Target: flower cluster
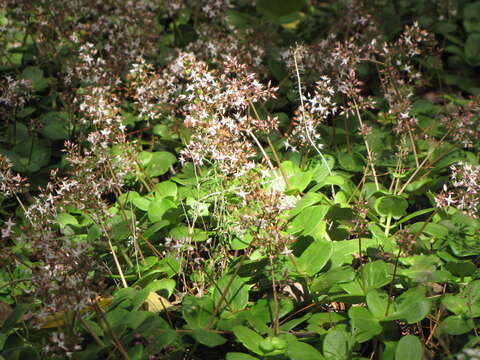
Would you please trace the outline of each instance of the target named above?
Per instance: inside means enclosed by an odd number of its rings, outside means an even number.
[[[212,19],[218,18],[223,19],[226,11],[232,7],[231,0],[197,0],[196,3],[197,15],[196,13],[197,20],[204,20],[208,21]],[[167,15],[171,17],[178,15],[181,11],[187,7],[187,0],[174,0],[172,1],[168,1],[165,8]]]
[[[0,119],[4,119],[6,121],[14,117],[17,112],[24,108],[25,105],[31,97],[32,91],[32,84],[30,80],[22,79],[16,80],[9,76],[6,76],[4,80],[0,82],[0,109],[1,115]]]
[[[402,251],[402,256],[406,257],[411,255],[412,251],[413,251],[417,241],[417,238],[415,234],[409,229],[404,229],[397,231],[394,236],[399,247]]]
[[[267,74],[266,68],[262,65],[266,54],[265,49],[260,44],[264,39],[257,38],[262,34],[251,32],[244,33],[237,29],[214,28],[208,23],[202,23],[197,26],[196,31],[198,35],[198,39],[187,45],[186,51],[194,53],[196,57],[210,64],[220,64],[225,59],[226,55],[233,57],[240,63],[247,65],[250,69],[254,70],[259,74]]]
[[[12,164],[6,156],[0,155],[0,192],[3,196],[8,197],[21,192],[25,189],[29,187],[29,185],[26,178],[23,178],[19,173],[15,174],[12,170]]]
[[[338,113],[338,106],[333,99],[335,91],[331,83],[331,79],[325,75],[320,80],[316,82],[315,87],[312,94],[308,92],[305,96],[302,96],[302,103],[296,111],[293,119],[295,125],[285,143],[286,150],[297,151],[297,147],[304,148],[312,147],[312,143],[319,148],[322,147],[320,134],[317,131],[318,125],[324,122],[330,117]]]
[[[50,343],[44,346],[44,352],[50,356],[60,356],[65,355],[69,358],[73,356],[73,351],[78,351],[82,349],[81,342],[83,339],[81,336],[74,339],[76,341],[72,341],[71,337],[67,337],[64,332],[53,332],[50,337]]]
[[[471,216],[477,219],[480,213],[480,166],[461,163],[451,166],[451,181],[452,187],[450,190],[446,184],[443,190],[436,198],[436,203],[438,207],[452,206],[464,211]]]
[[[466,148],[474,148],[478,146],[478,140],[480,136],[480,98],[476,97],[473,97],[461,105],[455,105],[451,104],[447,105],[447,114],[441,117],[440,122],[444,128],[448,131],[450,138],[456,143],[461,145]]]
[[[421,74],[415,62],[419,55],[423,53],[434,53],[434,41],[431,34],[420,28],[417,22],[411,26],[407,26],[397,41],[393,43],[384,43],[379,52],[383,65],[379,70],[379,74],[383,85],[384,95],[389,104],[388,115],[396,119],[397,123],[394,129],[394,133],[401,134],[413,131],[417,121],[410,113],[412,98],[414,94],[413,89],[421,79]]]
[[[335,90],[326,97],[344,100],[330,106],[338,108],[340,115],[358,117],[362,111],[374,109],[376,105],[372,97],[364,93],[364,85],[359,72],[359,65],[366,62],[375,64],[381,81],[383,95],[387,101],[388,107],[387,115],[397,121],[394,130],[397,134],[412,132],[415,127],[417,120],[410,115],[414,87],[419,85],[421,74],[415,61],[421,53],[433,53],[435,50],[433,37],[415,23],[411,26],[407,26],[397,41],[389,42],[382,39],[375,27],[375,22],[370,15],[359,16],[353,23],[367,25],[364,31],[358,30],[345,40],[337,40],[336,35],[333,31],[322,41],[299,52],[298,47],[282,54],[289,67],[296,73],[305,72],[310,74],[301,80],[308,85],[316,74],[316,79],[326,76],[330,79],[330,86]],[[368,129],[361,124],[361,133],[368,133]]]
[[[225,174],[243,174],[254,166],[252,159],[256,154],[251,138],[254,137],[254,132],[266,132],[277,127],[277,121],[267,116],[263,118],[256,113],[256,103],[275,98],[276,88],[261,83],[253,73],[249,72],[247,66],[238,62],[235,57],[225,57],[220,70],[209,69],[207,63],[197,59],[192,53],[182,53],[167,67],[162,76],[155,75],[149,67],[141,63],[134,66],[129,75],[132,87],[136,88],[133,97],[141,112],[151,119],[158,118],[163,114],[182,119],[185,127],[193,129],[194,133],[186,147],[182,152],[180,160],[184,162],[186,158],[192,159],[196,165],[202,165],[206,161],[216,162]]]
[[[55,2],[55,11],[51,11],[51,2],[46,0],[37,1],[34,7],[29,0],[6,0],[9,16],[24,24],[29,24],[35,28],[39,35],[39,48],[46,54],[59,55],[55,50],[57,43],[71,47],[71,40],[77,39],[74,43],[84,44],[90,41],[100,48],[111,68],[122,67],[136,58],[147,53],[159,36],[160,31],[151,31],[156,28],[156,15],[158,8],[154,2],[144,1],[85,0],[72,1],[68,0],[60,0]]]

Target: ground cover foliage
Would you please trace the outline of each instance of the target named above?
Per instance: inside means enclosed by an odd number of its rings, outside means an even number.
[[[326,359],[479,359],[480,278],[478,269],[480,249],[480,169],[478,154],[480,134],[480,1],[422,1],[210,0],[190,1],[4,0],[0,12],[0,228],[0,359]]]

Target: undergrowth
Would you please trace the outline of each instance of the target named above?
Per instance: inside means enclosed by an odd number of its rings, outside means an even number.
[[[480,2],[422,1],[219,1],[5,0],[0,11],[0,110],[3,121],[0,125],[0,359],[265,359],[479,359],[480,282],[479,278],[480,124],[480,48]]]

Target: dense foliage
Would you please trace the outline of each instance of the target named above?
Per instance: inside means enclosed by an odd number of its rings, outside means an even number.
[[[480,1],[356,0],[194,0],[3,0],[0,10],[0,359],[222,359],[361,360],[480,359],[480,220],[480,97]]]

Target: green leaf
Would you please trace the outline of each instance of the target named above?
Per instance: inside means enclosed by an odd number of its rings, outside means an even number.
[[[356,153],[352,153],[338,152],[337,155],[338,160],[341,167],[346,170],[352,172],[359,172],[363,170],[365,166],[365,162],[364,158],[360,155]]]
[[[40,117],[43,124],[41,131],[42,135],[52,140],[63,140],[68,138],[72,129],[72,125],[69,120],[69,115],[65,112],[50,112]]]
[[[145,320],[154,315],[150,312],[146,311],[133,311],[128,313],[124,320],[124,322],[130,329],[134,330],[138,328]]]
[[[338,268],[332,269],[325,273],[319,274],[314,280],[310,287],[310,291],[322,294],[326,294],[333,286],[338,284],[353,281],[355,277],[355,272],[349,265],[348,267]]]
[[[365,248],[374,247],[378,247],[380,242],[374,238],[362,238],[361,240],[357,239],[337,241],[333,242],[334,247],[334,251],[331,259],[332,263],[332,268],[337,268],[344,264],[351,264],[354,257],[354,254],[358,253],[359,245],[359,241],[361,241],[361,245]]]
[[[263,334],[273,335],[272,329],[268,326],[266,322],[259,316],[255,316],[253,311],[247,311],[244,316],[248,322],[251,327],[260,334],[265,335]]]
[[[394,195],[386,195],[388,196],[383,196],[377,199],[375,203],[374,207],[378,214],[382,216],[391,216],[397,219],[405,215],[406,214],[406,210],[408,206],[408,202],[402,197]]]
[[[119,325],[125,325],[125,321],[130,313],[130,310],[128,310],[121,308],[116,308],[106,313],[106,319],[108,322],[111,328],[113,328]]]
[[[272,323],[275,319],[276,307],[276,301],[272,298],[264,298],[256,301],[254,305],[250,308],[249,313],[251,313],[253,317],[260,319],[263,322],[268,324]],[[279,319],[288,314],[294,309],[294,305],[292,299],[285,297],[281,297],[283,298],[278,299],[279,311]]]
[[[344,331],[338,330],[331,330],[325,337],[323,343],[323,352],[326,359],[337,360],[348,360],[350,359],[354,342],[352,335]]]
[[[478,33],[474,33],[469,35],[465,43],[464,52],[465,50],[465,57],[468,62],[472,65],[476,66],[480,65],[480,34]]]
[[[408,335],[401,338],[397,345],[395,353],[395,360],[406,360],[404,359],[413,360],[424,360],[424,355],[423,346],[418,337],[412,335]]]
[[[123,288],[114,293],[112,300],[111,307],[112,309],[119,305],[123,303],[123,304],[127,303],[129,307],[131,304],[131,300],[135,295],[137,292],[136,290],[130,287],[126,288]]]
[[[440,327],[441,330],[450,335],[459,335],[467,333],[471,331],[474,327],[474,323],[472,319],[466,319],[461,316],[456,315],[452,315],[442,320]]]
[[[161,279],[159,280],[155,280],[149,283],[145,288],[149,292],[158,292],[162,290],[165,290],[161,293],[166,292],[166,296],[164,296],[168,298],[172,295],[176,285],[176,281],[172,279]]]
[[[112,221],[111,226],[111,235],[113,239],[118,240],[124,240],[130,236],[131,234],[131,228],[130,226],[131,222],[122,221],[116,222]],[[121,218],[120,216],[113,220],[120,220]]]
[[[284,184],[283,175],[284,173],[287,177],[291,186],[291,188],[285,192],[287,193],[285,194],[298,193],[304,190],[308,185],[312,179],[313,173],[308,171],[302,171],[297,164],[291,161],[285,161],[281,163],[282,171],[278,170],[278,180],[273,185],[278,189],[284,189]]]
[[[307,313],[307,314],[301,317],[295,318],[291,320],[285,322],[280,326],[280,330],[283,331],[290,331],[302,323],[310,319],[312,315],[311,313]]]
[[[174,330],[164,326],[158,326],[161,324],[157,324],[152,321],[152,326],[143,331],[142,327],[145,326],[145,322],[137,331],[142,334],[147,334],[155,340],[149,343],[149,347],[153,352],[158,353],[167,346],[173,343],[180,338],[179,334]],[[158,317],[157,320],[164,320]]]
[[[258,358],[252,356],[244,353],[234,352],[230,352],[226,354],[226,360],[258,360]]]
[[[164,174],[168,171],[169,167],[173,165],[176,161],[176,157],[172,154],[164,151],[158,152],[153,152],[151,156],[145,169],[145,173],[150,177],[154,177],[159,176]]]
[[[36,172],[49,163],[51,155],[51,148],[50,143],[46,140],[41,140],[31,137],[24,141],[19,143],[10,150],[5,150],[1,151],[12,161],[13,166],[13,170],[20,172]]]
[[[468,33],[480,33],[480,21],[479,17],[480,11],[480,2],[476,1],[465,5],[463,9],[463,16],[464,20],[463,24],[465,29]]]
[[[160,183],[155,186],[155,197],[158,198],[162,198],[169,197],[176,198],[178,190],[177,185],[173,182],[169,180]]]
[[[371,262],[364,265],[361,270],[363,274],[362,278],[364,281],[364,292],[368,293],[370,290],[380,288],[390,283],[392,279],[392,276],[389,271],[389,265],[381,260]]]
[[[321,220],[323,220],[328,211],[330,207],[325,205],[320,205],[316,206],[312,206],[308,207],[300,212],[293,220],[290,225],[289,233],[295,234],[300,232],[306,236],[311,236],[317,239],[321,237],[324,232],[325,226],[325,222]]]
[[[242,250],[248,248],[253,240],[253,236],[250,233],[246,232],[246,233],[238,235],[231,240],[231,242],[230,246],[232,250]]]
[[[19,122],[15,122],[15,123],[9,125],[6,130],[5,135],[4,141],[10,144],[16,144],[27,141],[30,137],[28,129],[23,123]]]
[[[169,209],[177,207],[176,206],[176,204],[172,201],[168,199],[156,199],[152,201],[151,201],[149,205],[147,213],[148,217],[151,222],[157,222],[161,220],[163,216]]]
[[[419,210],[406,216],[396,223],[396,225],[398,225],[407,221],[415,217],[431,212],[435,210],[435,208],[427,208],[429,209],[425,209]]]
[[[459,315],[460,314],[464,314],[467,305],[466,300],[463,296],[453,295],[447,295],[442,298],[442,303],[447,309],[455,314]]]
[[[144,237],[148,239],[151,237],[161,229],[166,226],[170,224],[170,222],[166,220],[162,220],[158,222],[156,222],[149,227],[143,234]]]
[[[56,219],[62,230],[64,228],[68,225],[78,226],[79,225],[78,221],[75,217],[70,214],[66,213],[58,213]]]
[[[458,315],[462,315],[473,318],[480,317],[480,280],[475,280],[467,285],[458,295],[446,295],[442,300],[442,304],[450,311]]]
[[[289,359],[294,360],[325,360],[321,353],[312,346],[308,344],[299,341],[293,340],[295,341],[289,341],[286,354]]]
[[[384,319],[387,315],[388,299],[388,294],[385,292],[381,292],[374,289],[368,292],[366,298],[367,303],[368,307],[371,312],[376,318],[380,320]],[[393,307],[392,308],[393,311]]]
[[[412,324],[422,320],[428,315],[431,309],[431,300],[425,296],[425,288],[421,287],[416,287],[408,290],[397,298],[395,302],[395,312],[384,320],[404,319],[407,323]]]
[[[335,157],[328,154],[324,154],[326,162],[319,156],[309,159],[306,165],[306,170],[312,171],[312,180],[318,183],[322,183],[330,174],[331,169],[333,169],[335,162]]]
[[[375,336],[380,334],[383,329],[379,322],[367,308],[361,307],[351,307],[348,312],[349,316],[351,320],[351,326],[357,342],[361,343],[367,341],[371,339]]]
[[[134,191],[130,191],[127,193],[128,197],[134,205],[138,208],[143,211],[148,211],[151,201],[152,200],[148,198],[143,196]]]
[[[209,347],[215,347],[223,344],[227,342],[227,339],[215,332],[211,330],[203,329],[194,329],[190,334],[196,341],[200,343]]]
[[[35,66],[29,66],[24,69],[24,70],[20,76],[23,79],[29,80],[32,82],[33,88],[37,91],[41,91],[45,90],[48,86],[49,82],[49,79],[44,78],[44,72],[39,67]]]
[[[248,349],[253,352],[259,355],[264,355],[264,351],[261,350],[259,344],[265,339],[254,331],[242,325],[238,325],[232,328],[234,334],[239,341]]]
[[[246,28],[255,20],[252,16],[247,13],[237,11],[233,10],[229,10],[227,13],[228,19],[230,24],[231,24],[237,28]]]
[[[294,193],[299,193],[303,191],[309,184],[311,181],[313,176],[312,172],[303,172],[290,177],[289,178],[289,183],[291,187],[288,191],[284,192],[287,194]]]
[[[194,228],[192,232],[187,226],[181,225],[174,228],[169,231],[168,236],[177,239],[190,239],[194,241],[195,242],[202,242],[207,240],[208,236],[207,232],[201,229],[195,228]]]
[[[448,262],[446,265],[446,269],[452,273],[452,274],[457,276],[462,277],[468,276],[474,274],[477,269],[477,268],[473,262],[469,261],[461,261],[457,262]]]
[[[382,356],[381,359],[384,360],[395,360],[395,353],[398,343],[397,341],[383,341],[385,347],[382,354],[380,355]]]
[[[247,306],[248,302],[250,285],[246,284],[240,277],[235,277],[231,282],[232,275],[227,275],[218,280],[217,282],[213,296],[217,305],[223,293],[223,302],[221,306],[222,310],[227,310],[233,312],[237,312],[243,310]],[[230,285],[228,289],[227,288],[230,282]]]
[[[186,295],[182,302],[182,311],[183,317],[187,323],[190,329],[206,328],[208,325],[212,314],[214,310],[215,305],[211,298],[205,297],[200,298],[189,295]]]
[[[467,301],[468,306],[466,310],[467,315],[473,318],[480,317],[480,280],[477,280],[470,282],[462,293]]]
[[[147,299],[149,295],[149,291],[147,289],[143,289],[139,291],[138,291],[134,297],[132,298],[132,302],[133,310],[137,310],[144,304]]]
[[[323,268],[331,257],[333,252],[333,246],[332,242],[316,240],[311,243],[301,255],[297,260],[297,263],[302,270],[309,276],[313,276]]]

